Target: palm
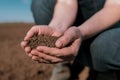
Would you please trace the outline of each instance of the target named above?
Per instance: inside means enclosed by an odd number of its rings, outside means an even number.
[[[55,36],[60,37],[58,36],[63,35],[61,33],[50,27],[46,25],[39,25],[41,26],[37,25],[39,26],[35,26],[30,29],[26,35],[24,39],[25,40],[21,42],[21,47],[24,48],[24,49],[26,53],[30,53],[31,49],[30,48],[27,44],[27,42],[31,37],[35,35],[39,35],[43,34],[44,35]]]
[[[37,35],[43,34],[44,35],[54,36],[58,36],[58,38],[61,34],[61,33],[52,28],[45,25],[40,25],[42,26],[35,26],[30,29],[27,34],[24,40],[29,40],[32,36]]]

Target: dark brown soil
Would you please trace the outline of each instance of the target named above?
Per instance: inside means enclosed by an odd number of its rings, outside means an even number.
[[[55,47],[55,43],[58,38],[59,37],[45,35],[37,35],[39,36],[34,36],[29,40],[28,41],[28,46],[32,47],[31,48],[31,49],[35,49],[37,46],[42,46]]]

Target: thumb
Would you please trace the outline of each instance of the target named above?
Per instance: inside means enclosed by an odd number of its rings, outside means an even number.
[[[70,33],[66,33],[58,39],[55,44],[57,46],[55,47],[61,48],[66,46],[71,42],[72,42],[73,37],[72,39],[73,35],[72,37]]]
[[[28,40],[30,39],[28,38],[30,38],[34,35],[38,33],[38,27],[33,26],[27,33],[24,39],[25,41]]]
[[[79,38],[80,37],[80,33],[79,29],[76,28],[76,27],[72,27],[70,28],[65,32],[63,36],[62,36],[57,40],[55,44],[57,46],[55,47],[61,48],[66,46],[72,42],[73,41]]]

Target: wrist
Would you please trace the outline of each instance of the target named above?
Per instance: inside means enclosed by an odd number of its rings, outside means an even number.
[[[83,40],[81,41],[85,40],[85,38],[84,33],[80,27],[78,27],[80,34],[80,38]]]
[[[56,24],[50,23],[49,26],[50,27],[61,33],[63,33],[68,29],[66,28],[69,28],[64,25],[60,24]]]

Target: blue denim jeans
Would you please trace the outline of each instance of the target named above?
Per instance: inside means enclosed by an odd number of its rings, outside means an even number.
[[[114,70],[114,69],[116,70],[120,69],[120,22],[118,22],[109,29],[106,30],[102,32],[96,36],[90,39],[84,41],[81,46],[80,50],[77,57],[76,57],[75,61],[78,61],[80,65],[85,65],[93,67],[95,70],[99,71],[103,71],[111,69]],[[56,1],[57,0],[33,0],[31,9],[32,9],[33,14],[36,24],[41,25],[45,25],[49,24],[50,21],[53,15],[54,5],[55,7]],[[75,23],[72,25],[79,25],[83,23],[86,20],[93,15],[103,7],[105,0],[80,0],[78,1],[79,7],[78,14]],[[93,2],[94,1],[96,2]]]

